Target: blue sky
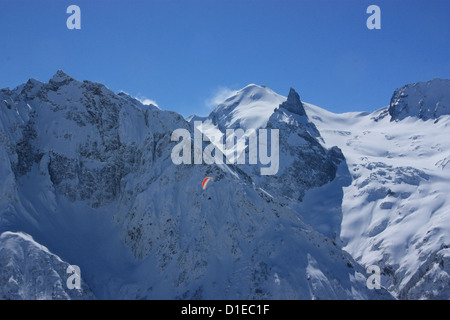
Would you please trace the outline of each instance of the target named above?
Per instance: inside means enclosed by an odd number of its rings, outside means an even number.
[[[80,80],[86,79],[103,83],[116,92],[122,90],[140,98],[148,98],[156,101],[161,108],[176,111],[185,116],[192,114],[207,115],[210,111],[208,103],[223,91],[238,89],[250,83],[263,84],[286,96],[290,87],[296,88],[303,100],[335,112],[370,111],[387,105],[394,89],[408,83],[439,78],[450,78],[450,1],[446,0],[216,0],[159,0],[155,1],[57,0],[0,0],[0,87],[14,87],[30,78],[46,81],[59,69]],[[81,30],[70,30],[65,26],[68,15],[65,8],[76,3],[81,9]],[[381,8],[381,30],[370,30],[366,28],[367,8],[372,3]]]

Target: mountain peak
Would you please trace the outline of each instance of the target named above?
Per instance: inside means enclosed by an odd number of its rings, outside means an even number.
[[[61,82],[75,80],[67,74],[62,70],[58,70],[53,76],[50,80],[50,82],[54,82],[59,83]]]
[[[248,99],[255,100],[264,99],[264,97],[268,94],[274,93],[273,92],[273,91],[263,85],[259,85],[255,84],[252,83],[237,91],[234,96],[237,96],[241,99],[250,98]]]
[[[299,94],[294,90],[296,89],[291,88],[290,89],[287,100],[288,101],[292,103],[296,103],[300,102],[300,98]]]
[[[243,130],[260,128],[264,127],[276,107],[285,100],[285,97],[279,95],[273,91],[269,87],[254,84],[250,84],[235,92],[224,101],[217,106],[215,110],[211,112],[210,117],[221,129],[230,128],[242,128]]]
[[[297,114],[301,116],[306,116],[306,112],[305,111],[299,95],[293,88],[290,88],[290,90],[286,101],[281,104],[280,103],[280,108],[283,108],[293,113]]]

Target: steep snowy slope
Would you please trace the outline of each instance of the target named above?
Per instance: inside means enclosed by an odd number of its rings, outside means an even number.
[[[133,98],[123,94],[116,95],[103,85],[87,81],[79,82],[59,70],[47,84],[32,79],[13,90],[0,90],[0,156],[1,165],[0,232],[19,231],[32,235],[35,240],[66,261],[80,266],[83,278],[97,298],[162,298],[249,299],[253,298],[320,299],[391,298],[385,290],[367,290],[365,270],[335,243],[306,223],[293,209],[266,192],[247,174],[234,165],[173,165],[170,154],[177,142],[171,141],[171,133],[178,128],[193,129],[179,114],[152,108],[142,108]],[[340,158],[320,145],[307,131],[313,127],[304,118],[298,119],[288,111],[279,110],[280,118],[271,118],[271,126],[282,125],[294,130],[293,122],[307,125],[298,132],[312,139],[304,148],[312,147],[307,153],[323,164],[329,163],[330,173],[320,166],[304,173],[318,186],[332,180]],[[215,179],[204,192],[200,185],[205,175]],[[41,261],[25,260],[26,268],[42,265]],[[22,240],[14,236],[10,241],[19,246]],[[1,279],[7,279],[9,274],[0,268]],[[33,286],[32,280],[22,277],[20,281]],[[303,193],[315,185],[304,184]],[[29,293],[25,298],[39,298]],[[16,259],[14,265],[23,263]]]
[[[29,236],[22,233],[5,232],[0,235],[0,299],[40,299],[44,300],[53,299],[59,300],[72,299],[94,299],[95,297],[85,283],[81,278],[81,288],[68,289],[66,284],[68,276],[72,275],[71,269],[67,272],[69,265],[67,262],[63,262],[60,258],[50,253],[48,249],[38,244]]]
[[[412,299],[448,299],[450,295],[450,252],[448,248],[450,244],[450,204],[448,197],[450,190],[450,168],[448,164],[450,157],[450,145],[448,137],[450,122],[450,116],[443,115],[434,120],[424,120],[424,116],[414,111],[406,117],[402,112],[398,114],[404,120],[392,122],[387,107],[371,113],[357,113],[333,114],[312,105],[306,105],[306,111],[319,129],[327,145],[332,146],[337,145],[342,149],[352,175],[352,184],[344,189],[342,230],[341,237],[346,244],[344,248],[363,265],[377,265],[381,267],[383,274],[382,282],[399,298]],[[414,101],[418,100],[422,101],[433,100],[435,105],[443,105],[441,97],[448,99],[450,91],[441,92],[439,88],[444,81],[439,81],[436,88],[428,83],[430,91],[421,92],[426,98],[415,97]],[[405,88],[420,86],[420,84],[406,86]],[[404,110],[413,110],[405,105]]]
[[[193,166],[188,169],[171,167],[156,181],[137,197],[124,222],[126,229],[125,240],[131,247],[135,255],[143,259],[138,271],[149,290],[137,293],[147,298],[189,298],[290,299],[381,298],[379,292],[369,292],[365,287],[365,272],[331,241],[303,223],[296,213],[287,208],[283,208],[277,201],[258,188],[249,188],[245,175],[238,178],[217,168],[210,169],[205,166]],[[199,183],[204,176],[214,176],[214,182],[202,193]]]

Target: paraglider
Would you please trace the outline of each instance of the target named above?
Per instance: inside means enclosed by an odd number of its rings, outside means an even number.
[[[213,181],[213,178],[211,177],[207,177],[203,179],[202,184],[202,189],[205,190],[210,181]]]

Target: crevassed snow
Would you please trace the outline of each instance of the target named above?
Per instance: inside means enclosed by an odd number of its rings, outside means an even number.
[[[343,216],[341,228],[341,237],[345,244],[344,248],[364,265],[376,264],[383,268],[385,281],[389,283],[391,291],[401,298],[418,298],[418,292],[410,293],[411,288],[418,286],[426,272],[424,265],[439,264],[436,253],[450,244],[450,203],[448,196],[450,189],[450,171],[443,165],[450,154],[450,141],[448,137],[450,116],[444,115],[437,120],[424,120],[417,117],[408,117],[401,121],[391,122],[385,107],[372,113],[357,113],[335,114],[306,103],[306,111],[321,133],[326,145],[331,146],[337,145],[342,149],[352,176],[352,184],[344,189],[342,208]],[[422,292],[423,298],[448,297],[448,274],[431,280],[429,274],[426,281],[430,281],[438,288],[434,292],[430,289],[433,285],[428,283],[429,292]]]

